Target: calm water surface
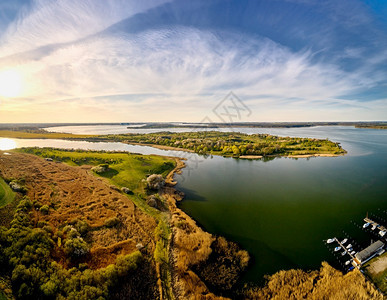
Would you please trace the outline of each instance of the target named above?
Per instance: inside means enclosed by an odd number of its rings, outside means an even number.
[[[207,231],[224,236],[238,243],[252,255],[254,262],[245,276],[246,280],[261,281],[264,274],[270,274],[282,269],[294,268],[313,269],[318,268],[322,260],[326,260],[338,266],[337,261],[322,241],[332,236],[343,237],[347,235],[356,240],[354,250],[359,250],[377,236],[361,231],[362,220],[367,212],[381,219],[386,219],[387,171],[387,131],[336,126],[332,127],[293,128],[288,129],[252,128],[232,129],[248,133],[267,133],[285,136],[327,138],[340,144],[349,152],[344,157],[299,159],[280,158],[265,162],[261,160],[249,161],[218,157],[188,156],[187,166],[180,175],[175,175],[178,182],[177,188],[186,193],[186,199],[180,204],[181,208],[199,222]],[[117,143],[95,143],[52,140],[14,140],[17,147],[26,146],[46,146],[100,150],[111,150],[128,151],[146,154],[153,154],[187,156],[186,153],[161,150],[143,146],[134,146]],[[116,128],[103,128],[113,134]],[[96,128],[97,133],[104,134],[100,128]],[[88,133],[94,133],[91,128],[88,128]]]

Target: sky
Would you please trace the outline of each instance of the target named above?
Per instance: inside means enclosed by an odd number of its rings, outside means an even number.
[[[165,0],[0,0],[0,123],[33,122],[165,122],[172,121],[195,122],[221,122],[227,114],[231,121],[247,122],[294,121],[364,121],[387,120],[387,1],[357,0]]]

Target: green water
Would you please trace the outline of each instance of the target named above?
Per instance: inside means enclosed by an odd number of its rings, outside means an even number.
[[[387,172],[387,131],[358,129],[346,127],[332,127],[326,128],[304,129],[300,131],[285,128],[269,132],[285,136],[290,135],[326,137],[343,143],[343,147],[350,152],[345,157],[298,159],[279,158],[268,162],[258,161],[247,161],[217,157],[203,159],[199,162],[187,160],[188,168],[180,175],[176,176],[178,183],[177,188],[185,192],[187,196],[180,206],[209,232],[222,235],[238,243],[252,255],[253,262],[245,277],[246,280],[262,281],[263,275],[270,274],[282,269],[296,268],[311,269],[318,268],[324,259],[339,267],[339,263],[332,255],[323,240],[335,236],[343,238],[346,234],[357,241],[353,250],[358,250],[378,236],[361,230],[362,220],[368,211],[380,218],[386,218]]]

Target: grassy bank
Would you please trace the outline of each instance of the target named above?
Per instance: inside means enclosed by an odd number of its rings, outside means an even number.
[[[12,202],[14,200],[15,196],[15,194],[8,185],[1,177],[0,179],[0,207]]]

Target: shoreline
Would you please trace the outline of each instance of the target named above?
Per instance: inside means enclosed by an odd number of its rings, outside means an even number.
[[[233,285],[239,282],[241,275],[245,272],[250,260],[250,257],[247,251],[240,247],[234,242],[208,232],[202,227],[189,215],[176,205],[178,202],[183,200],[185,194],[175,188],[176,182],[173,178],[174,174],[180,174],[182,169],[187,166],[184,162],[185,158],[174,157],[176,164],[175,168],[168,173],[165,180],[166,185],[161,189],[161,196],[166,200],[170,215],[168,223],[171,229],[171,234],[168,240],[169,249],[168,250],[171,264],[172,280],[172,290],[177,299],[210,299],[231,299],[224,295],[224,294],[231,286],[227,287],[221,292],[222,296],[216,292],[215,293],[207,286],[206,282],[209,278],[203,278],[200,269],[201,265],[211,264],[210,257],[214,258],[214,256],[230,262],[229,269],[221,271],[212,274],[213,278],[223,277],[227,277]]]

